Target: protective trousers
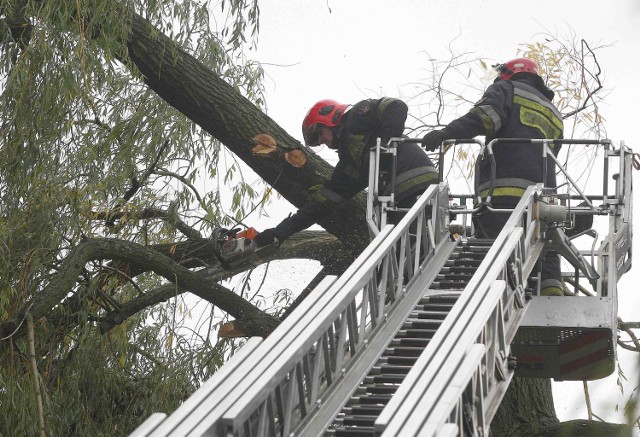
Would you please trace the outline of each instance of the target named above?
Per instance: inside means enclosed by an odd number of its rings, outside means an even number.
[[[530,278],[537,277],[538,273],[541,273],[540,295],[545,296],[564,296],[560,264],[560,257],[558,253],[549,251],[544,255],[543,259],[539,260],[531,274]],[[508,212],[497,212],[485,210],[474,215],[473,220],[476,232],[476,237],[481,238],[488,238],[495,239],[499,234],[508,220],[510,215]],[[512,209],[516,207],[517,202],[512,203],[493,203],[492,207],[496,209]]]

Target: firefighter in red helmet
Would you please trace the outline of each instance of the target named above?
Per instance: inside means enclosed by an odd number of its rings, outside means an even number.
[[[495,81],[496,82],[500,80],[510,80],[515,74],[522,73],[528,73],[536,75],[539,75],[538,71],[538,67],[535,61],[527,58],[516,58],[505,63],[496,65],[494,67],[498,73],[498,76]]]
[[[346,104],[341,104],[333,100],[327,99],[318,102],[309,110],[302,123],[302,131],[305,144],[312,147],[318,144],[327,144],[320,137],[321,131],[326,130],[325,135],[332,135],[332,128],[336,127],[344,114],[349,109],[350,105]],[[329,139],[327,146],[331,147],[332,141]]]
[[[381,138],[384,145],[390,138],[403,136],[408,109],[404,102],[394,98],[384,97],[379,99],[367,99],[352,105],[342,104],[332,100],[322,100],[313,105],[303,120],[302,129],[305,145],[312,147],[323,144],[337,151],[339,160],[329,180],[309,189],[307,204],[275,227],[261,232],[255,239],[260,247],[276,241],[281,243],[293,234],[308,227],[337,210],[339,206],[368,186],[369,150],[376,145],[377,138]],[[399,207],[411,206],[428,185],[438,181],[437,170],[420,145],[415,143],[402,143],[398,148],[396,178],[396,197]]]
[[[555,93],[547,87],[539,74],[536,62],[527,58],[516,58],[505,63],[494,65],[498,75],[493,84],[489,86],[482,97],[467,114],[453,121],[442,129],[429,132],[423,139],[423,144],[429,151],[434,149],[447,139],[473,138],[480,135],[485,136],[487,143],[496,138],[518,138],[561,139],[563,135],[563,123],[561,114],[552,102]],[[542,158],[542,144],[499,142],[493,147],[496,169],[492,206],[501,209],[513,209],[529,185],[544,182],[546,187],[556,188],[556,170],[554,160]],[[542,272],[541,295],[563,295],[559,255],[550,251],[542,262]],[[508,218],[508,214],[484,211],[473,217],[478,237],[496,238]],[[491,162],[480,155],[479,172],[476,176],[480,183],[481,198],[486,198],[491,182]],[[554,145],[551,150],[557,155],[561,145]],[[546,168],[546,180],[542,180]]]

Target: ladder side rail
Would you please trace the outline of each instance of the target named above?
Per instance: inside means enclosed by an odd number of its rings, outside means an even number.
[[[138,427],[134,431],[130,436],[134,437],[151,436],[162,436],[169,435],[173,429],[185,421],[189,420],[194,409],[203,402],[210,397],[211,393],[219,390],[233,378],[235,374],[242,372],[242,368],[261,343],[263,339],[260,337],[251,337],[220,369],[175,410],[172,414],[168,416],[162,413],[153,413],[149,418]],[[163,418],[159,417],[162,414]]]
[[[360,279],[359,271],[372,269],[375,261],[389,243],[386,241],[394,226],[386,226],[355,262],[325,291],[314,307],[309,309],[310,317],[293,330],[286,326],[280,325],[272,334],[286,330],[283,341],[269,351],[266,357],[257,363],[255,368],[240,385],[232,397],[224,399],[227,406],[221,418],[218,435],[226,435],[230,416],[235,416],[238,409],[250,402],[255,406],[271,396],[283,398],[284,408],[273,413],[282,413],[279,417],[283,429],[291,426],[290,422],[296,419],[292,411],[298,407],[297,394],[291,387],[298,376],[298,364],[307,358],[313,362],[314,354],[325,354],[319,362],[323,371],[311,373],[319,378],[306,384],[310,391],[320,393],[320,379],[325,378],[334,382],[339,378],[345,356],[345,349],[341,345],[349,341],[347,331],[355,325],[351,324],[354,295],[346,296],[344,292],[345,286],[357,292],[367,288],[365,283],[358,291],[351,283],[353,278]],[[207,432],[210,425],[206,427],[198,427],[198,431]],[[294,316],[296,309],[285,321]]]
[[[405,138],[390,138],[387,144],[382,144],[382,138],[376,138],[376,146],[372,147],[369,152],[369,170],[366,218],[371,237],[375,237],[383,227],[387,224],[386,215],[387,207],[395,208],[395,188],[397,147],[399,143],[404,142]],[[381,170],[381,158],[383,154],[389,154],[393,157],[392,161],[391,176],[388,187],[381,186],[380,174]],[[391,192],[386,195],[380,190],[390,188]]]
[[[328,276],[315,289],[318,293],[311,293],[309,303],[303,302],[286,320],[281,323],[275,331],[260,344],[252,355],[239,364],[239,370],[228,378],[190,411],[189,416],[168,431],[166,435],[202,435],[208,433],[213,433],[222,415],[231,404],[226,402],[236,398],[251,385],[254,380],[260,376],[264,369],[290,341],[290,337],[302,326],[306,325],[313,318],[314,313],[310,311],[315,305],[324,305],[325,301],[331,298],[326,292],[337,278]],[[219,372],[226,367],[223,365]]]
[[[477,343],[471,346],[457,366],[458,370],[445,388],[438,401],[434,406],[434,414],[422,424],[418,424],[415,431],[426,436],[435,432],[439,436],[444,428],[448,426],[456,426],[456,435],[464,434],[464,431],[484,431],[486,427],[483,415],[475,412],[484,410],[485,386],[483,379],[483,369],[486,352],[485,344]],[[473,411],[469,412],[468,401],[462,398],[466,396],[475,403]]]
[[[624,200],[624,206],[623,213],[621,218],[624,223],[631,223],[632,211],[632,189],[633,151],[625,145],[625,141],[621,141],[620,152],[625,157],[621,157],[621,161],[620,165],[621,167],[618,180],[618,198]]]
[[[370,149],[369,170],[369,181],[367,193],[367,203],[366,218],[371,238],[372,240],[379,232],[381,227],[379,221],[380,220],[379,213],[374,206],[374,204],[378,199],[378,172],[380,148],[380,139],[378,139],[376,146]]]
[[[166,413],[153,413],[141,424],[130,434],[130,437],[145,437],[150,435],[157,428],[158,428],[167,417]]]
[[[482,299],[481,293],[474,293],[475,289],[482,288],[484,281],[493,281],[505,266],[497,264],[495,260],[502,256],[508,259],[513,256],[520,259],[518,267],[521,272],[515,276],[515,280],[524,281],[536,262],[530,258],[537,258],[541,249],[541,243],[537,240],[534,230],[532,214],[527,212],[532,210],[531,206],[535,193],[541,189],[541,183],[536,186],[529,187],[506,224],[503,230],[494,243],[480,266],[438,331],[405,379],[404,382],[376,421],[376,430],[381,431],[388,427],[393,418],[404,416],[411,410],[402,403],[411,402],[411,393],[422,393],[431,382],[430,375],[424,373],[425,368],[434,360],[442,360],[447,355],[440,350],[455,326],[459,326],[458,330],[463,330],[469,319],[468,311],[473,312],[479,305],[478,299]],[[516,232],[516,228],[525,228],[517,231],[519,244],[507,249],[506,245],[512,232]],[[515,292],[523,295],[525,287],[521,284],[516,284]],[[521,298],[511,300],[520,304],[525,301]],[[519,320],[520,316],[513,315],[514,320]],[[515,332],[515,329],[508,329],[504,332]],[[398,429],[393,429],[389,435],[393,435]],[[424,386],[417,387],[421,379]]]
[[[620,169],[618,175],[616,187],[616,196],[619,200],[618,204],[621,209],[616,216],[614,244],[615,249],[616,279],[616,283],[619,278],[630,269],[632,256],[631,248],[632,244],[632,227],[633,223],[632,219],[633,201],[632,168],[632,151],[625,146],[624,142],[621,142],[619,151],[620,155]]]
[[[617,303],[617,283],[619,279],[631,266],[632,254],[632,209],[633,203],[632,180],[632,150],[627,148],[622,141],[620,149],[611,151],[607,150],[606,154],[619,157],[619,166],[615,189],[614,199],[606,198],[606,204],[609,217],[608,232],[602,241],[598,250],[598,272],[602,278],[597,281],[596,293],[599,298],[604,296],[613,298],[615,307]]]
[[[263,403],[273,396],[273,391],[282,385],[283,381],[291,377],[301,359],[313,353],[322,353],[322,348],[316,348],[325,336],[337,353],[331,356],[333,375],[329,375],[333,384],[339,382],[343,370],[357,353],[361,351],[368,342],[372,329],[367,329],[365,338],[359,335],[357,328],[363,324],[372,325],[371,313],[374,306],[384,309],[385,303],[378,300],[374,305],[368,297],[367,285],[374,283],[377,273],[377,269],[386,259],[397,256],[397,243],[402,240],[410,241],[409,235],[412,224],[426,214],[427,205],[432,204],[437,196],[438,186],[430,186],[396,227],[386,226],[367,249],[336,282],[329,291],[333,298],[322,305],[309,323],[296,333],[289,346],[278,351],[278,355],[261,374],[259,378],[253,378],[251,388],[244,391],[223,415],[221,422],[224,429],[219,432],[239,433]],[[310,411],[314,405],[308,404],[309,396],[300,396],[305,399],[295,399],[292,405],[298,412],[303,410]],[[321,396],[326,387],[320,388],[321,381],[309,381],[303,389],[313,385],[316,396]],[[340,333],[344,338],[336,343],[333,338],[329,338],[328,333],[335,326],[340,326]],[[390,278],[393,290],[397,284],[404,281],[403,274]],[[367,307],[365,318],[354,316],[362,303]],[[324,368],[325,372],[317,372],[324,377],[328,369]],[[435,248],[430,248],[430,254],[434,254]],[[395,300],[401,296],[392,296]],[[438,209],[432,208],[432,213]]]
[[[349,395],[354,392],[362,380],[363,376],[367,375],[396,333],[402,326],[407,317],[423,297],[426,283],[430,283],[437,275],[457,245],[457,241],[449,241],[443,240],[435,255],[424,268],[419,281],[408,285],[406,295],[384,315],[384,321],[376,328],[378,332],[371,336],[365,349],[353,359],[345,369],[341,382],[328,387],[316,406],[317,410],[314,414],[307,415],[296,428],[294,434],[301,436],[318,436],[323,434],[348,400]]]
[[[609,233],[605,238],[602,250],[605,260],[601,265],[605,269],[604,274],[606,281],[606,294],[611,299],[610,312],[611,321],[617,321],[617,284],[620,278],[631,267],[632,253],[632,204],[633,200],[632,183],[632,152],[622,141],[620,147],[617,151],[619,159],[619,167],[615,187],[616,208],[610,212],[609,225]],[[613,330],[618,326],[614,323]]]
[[[422,435],[420,429],[434,433],[443,424],[452,420],[454,403],[440,403],[451,382],[455,380],[459,372],[479,375],[483,394],[483,401],[479,403],[461,399],[467,413],[471,418],[482,417],[482,419],[473,421],[482,428],[474,430],[474,434],[484,435],[514,373],[507,363],[510,352],[510,339],[504,339],[504,333],[510,330],[506,325],[518,323],[520,319],[505,320],[502,304],[506,293],[524,293],[524,285],[519,283],[516,289],[505,286],[506,281],[500,279],[500,275],[508,264],[510,256],[504,251],[494,262],[491,273],[473,291],[474,296],[454,325],[442,341],[440,350],[427,365],[404,403],[400,406],[400,413],[395,416],[388,425],[382,436],[405,435]],[[457,364],[462,362],[472,346],[477,343],[484,344],[486,353],[476,372]],[[517,229],[510,240],[510,245],[515,248],[521,239]],[[448,395],[456,394],[462,396],[464,389],[460,389]],[[470,377],[464,387],[473,382]],[[425,349],[424,356],[429,353]],[[449,408],[443,409],[443,404]]]

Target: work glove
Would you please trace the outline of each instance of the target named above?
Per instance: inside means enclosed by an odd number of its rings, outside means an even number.
[[[282,243],[279,238],[278,239],[276,228],[269,228],[261,232],[255,237],[255,241],[258,247],[263,247],[273,243],[278,244]]]
[[[449,139],[448,133],[444,130],[434,130],[425,135],[422,141],[422,145],[425,149],[429,151],[433,151],[439,148],[439,147],[443,141]]]

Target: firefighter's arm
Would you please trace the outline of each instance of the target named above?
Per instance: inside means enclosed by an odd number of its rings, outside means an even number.
[[[377,109],[378,113],[378,118],[380,125],[378,133],[380,137],[386,140],[393,137],[397,138],[402,136],[404,132],[406,119],[407,119],[408,107],[403,101],[393,98],[383,97],[385,98],[380,99]]]
[[[487,90],[482,97],[467,114],[453,121],[440,131],[444,139],[468,139],[481,135],[492,138],[508,120],[513,91],[510,84],[506,81],[501,81],[491,85]]]
[[[280,244],[295,233],[305,229],[332,213],[345,202],[364,188],[359,182],[351,178],[350,174],[346,172],[343,163],[339,162],[334,171],[330,180],[322,184],[311,187],[307,198],[307,204],[291,216],[285,219],[273,229],[268,229],[261,233],[263,237],[256,240],[260,246],[270,243],[275,238]]]

